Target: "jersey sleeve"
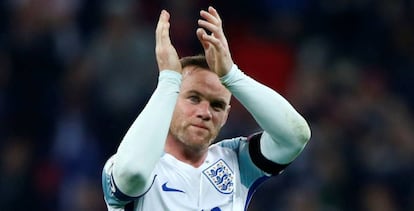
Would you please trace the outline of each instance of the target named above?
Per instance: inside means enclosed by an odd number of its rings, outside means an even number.
[[[301,152],[310,138],[310,129],[306,121],[285,98],[275,91],[245,74],[234,64],[232,68],[228,74],[220,78],[222,82],[247,110],[251,114],[263,131],[259,146],[260,152],[267,160],[271,160],[275,163],[287,164],[292,162]]]
[[[113,179],[112,171],[113,163],[113,158],[110,158],[106,163],[103,170],[102,175],[102,185],[104,196],[105,201],[107,205],[109,211],[118,211],[124,210],[124,206],[132,200],[125,197],[126,198],[119,196],[123,195],[119,189],[117,188]]]
[[[228,148],[232,150],[236,153],[239,164],[241,179],[242,184],[249,188],[255,181],[261,177],[266,176],[274,176],[279,174],[290,164],[279,164],[272,161],[266,158],[263,154],[260,149],[260,143],[262,136],[263,132],[253,134],[248,137],[241,137],[230,139],[224,140],[218,143],[221,147]]]
[[[152,173],[157,163],[164,152],[164,147],[170,124],[178,95],[181,82],[181,75],[177,72],[169,70],[165,70],[160,73],[158,84],[154,92],[144,108],[132,124],[122,139],[114,158],[112,174],[113,179],[119,189],[129,196],[135,196],[142,195],[151,184],[153,177]]]
[[[104,197],[105,202],[109,211],[124,211],[126,206],[130,205],[132,203],[143,195],[149,190],[152,185],[152,184],[147,188],[145,193],[140,196],[134,197],[129,196],[123,193],[122,192],[117,186],[113,178],[113,157],[111,157],[106,163],[103,169],[102,176],[102,185]],[[154,178],[155,180],[155,175]]]

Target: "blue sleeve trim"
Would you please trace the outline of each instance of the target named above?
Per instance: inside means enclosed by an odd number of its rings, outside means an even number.
[[[120,208],[127,210],[127,208],[133,208],[134,204],[135,201],[147,193],[152,187],[157,176],[158,175],[155,175],[151,184],[146,191],[138,196],[134,197],[129,196],[121,192],[115,183],[112,174],[111,163],[107,162],[102,173],[102,185],[104,196],[105,201],[108,206],[119,209]]]
[[[126,201],[127,202],[136,200],[144,195],[150,190],[153,185],[157,175],[155,175],[151,184],[149,188],[142,194],[138,196],[134,197],[129,196],[125,194],[120,190],[119,189],[115,183],[115,182],[111,173],[111,184],[112,182],[115,188],[115,191],[113,193],[116,198],[122,201]]]
[[[249,205],[254,193],[255,193],[259,186],[263,183],[268,179],[271,178],[268,176],[263,176],[259,178],[250,186],[247,196],[245,207],[245,211],[247,211]]]

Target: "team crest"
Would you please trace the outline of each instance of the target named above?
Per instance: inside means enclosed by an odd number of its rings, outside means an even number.
[[[233,172],[225,162],[221,159],[203,171],[203,173],[215,187],[218,191],[224,194],[230,194],[233,192],[234,186],[233,179],[234,181],[234,174]]]

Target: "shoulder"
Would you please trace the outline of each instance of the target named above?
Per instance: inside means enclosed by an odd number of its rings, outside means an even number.
[[[222,141],[217,142],[210,147],[211,149],[218,148],[222,148],[231,150],[236,151],[240,148],[240,146],[247,143],[248,138],[246,137],[235,137],[235,138],[220,140]]]
[[[225,139],[221,141],[217,142],[210,147],[211,148],[217,148],[219,147],[232,150],[235,151],[242,151],[244,148],[249,147],[249,144],[253,143],[252,145],[259,143],[261,136],[263,132],[256,132],[258,133],[254,133],[247,137],[246,136],[242,136],[228,139]]]
[[[258,132],[246,137],[238,137],[230,139],[226,139],[215,144],[210,147],[215,148],[222,148],[222,150],[230,150],[234,152],[238,156],[240,161],[249,165],[253,164],[260,169],[265,172],[271,175],[277,175],[288,166],[288,164],[284,165],[272,162],[265,157],[262,153],[260,148],[260,144],[263,132]]]

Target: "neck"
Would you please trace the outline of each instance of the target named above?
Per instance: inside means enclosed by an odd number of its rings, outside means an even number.
[[[165,148],[165,152],[170,154],[175,157],[175,158],[196,168],[202,165],[207,155],[208,148],[198,149],[194,147],[188,146],[179,141],[173,138],[169,137],[168,137],[166,141]]]

